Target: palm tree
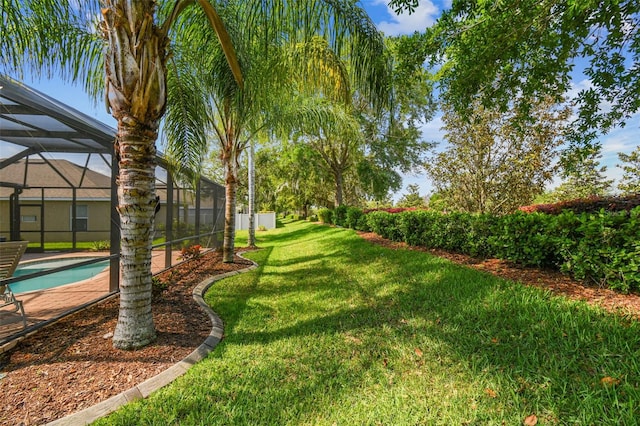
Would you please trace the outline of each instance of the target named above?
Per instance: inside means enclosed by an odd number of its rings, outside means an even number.
[[[174,60],[170,99],[167,117],[168,151],[189,169],[199,169],[207,151],[207,135],[213,134],[218,143],[225,172],[226,199],[223,256],[225,262],[233,262],[238,158],[259,131],[277,128],[292,129],[291,123],[299,121],[301,114],[307,114],[306,122],[325,117],[311,109],[298,109],[292,114],[293,100],[302,93],[320,92],[329,99],[350,101],[352,82],[363,97],[382,104],[386,93],[387,64],[383,39],[365,13],[350,2],[318,1],[289,2],[283,11],[279,1],[262,1],[259,7],[241,2],[230,2],[220,12],[224,19],[241,65],[246,84],[242,88],[234,83],[217,44],[212,42],[212,33],[202,31],[202,16],[195,14],[185,18],[179,43],[183,48]],[[342,57],[347,57],[351,67],[346,67]],[[199,149],[185,149],[192,143]],[[248,21],[262,24],[246,25]]]
[[[169,57],[170,35],[174,38],[182,32],[208,35],[200,39],[219,47],[225,61],[217,61],[222,73],[233,78],[218,81],[220,73],[203,76],[210,86],[222,89],[225,96],[218,98],[223,120],[232,119],[236,106],[247,100],[242,71],[231,40],[217,11],[207,0],[180,0],[164,4],[159,11],[155,0],[101,0],[100,4],[61,0],[3,0],[1,32],[12,36],[0,38],[0,65],[17,73],[25,64],[34,70],[52,71],[65,70],[63,77],[82,79],[93,94],[99,92],[100,68],[104,70],[103,79],[106,104],[117,121],[115,154],[119,160],[118,193],[118,210],[121,221],[121,258],[120,311],[112,343],[118,348],[133,349],[147,345],[156,338],[151,310],[151,237],[154,224],[156,143],[160,121],[164,115],[171,86],[167,86],[167,65]],[[360,89],[367,94],[380,93],[382,70],[377,40],[380,36],[364,11],[343,0],[308,1],[304,0],[289,2],[263,0],[248,2],[225,2],[225,10],[232,11],[237,7],[244,13],[243,33],[264,28],[263,37],[266,42],[287,29],[290,35],[301,29],[299,35],[306,39],[319,32],[334,35],[332,47],[346,54],[359,65],[354,74],[357,81],[369,82]],[[238,142],[236,125],[231,125],[219,134],[227,143],[222,153],[228,176],[228,202],[235,203],[235,165],[244,145]],[[180,25],[182,17],[189,15],[200,27]],[[213,31],[203,31],[201,15]],[[233,247],[233,235],[228,241],[225,235],[225,248]],[[184,47],[176,43],[173,53]],[[200,124],[208,122],[196,114]],[[104,57],[97,54],[104,47]],[[349,36],[346,44],[343,37]],[[246,114],[246,119],[255,115]]]
[[[86,63],[85,55],[90,55],[94,60],[87,71],[88,88],[95,79],[95,65],[102,62],[106,76],[106,98],[108,107],[117,121],[117,134],[115,144],[115,154],[119,161],[118,192],[118,210],[121,222],[121,248],[120,267],[121,271],[119,316],[113,339],[114,346],[123,349],[133,349],[144,346],[155,339],[155,329],[151,309],[151,254],[155,201],[155,173],[156,143],[160,121],[165,111],[167,95],[166,68],[169,44],[169,32],[176,19],[195,1],[177,1],[163,15],[162,22],[154,0],[105,0],[101,2],[100,21],[96,32],[86,18],[95,16],[97,6],[83,6],[67,0],[27,1],[10,4],[3,11],[3,28],[8,29],[17,41],[10,60],[3,56],[2,63],[15,70],[24,61],[31,59],[33,70],[43,64],[52,70],[56,64],[47,61],[47,56],[60,61],[62,68],[72,70],[71,77],[80,77],[83,70],[78,64]],[[243,80],[236,57],[221,19],[208,1],[198,0],[198,4],[217,34],[229,68],[238,86],[242,87]],[[96,46],[105,47],[103,61],[94,58]],[[84,34],[84,38],[72,40],[76,34]]]

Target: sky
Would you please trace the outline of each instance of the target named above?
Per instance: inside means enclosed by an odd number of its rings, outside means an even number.
[[[388,0],[361,0],[360,4],[368,13],[374,23],[386,35],[412,34],[416,31],[420,32],[434,23],[443,10],[450,6],[450,0],[439,1],[421,0],[417,9],[412,14],[404,13],[397,16],[392,9],[387,6]],[[76,86],[54,79],[41,79],[37,80],[27,77],[24,83],[114,128],[117,122],[106,111],[103,102],[94,102],[86,95],[80,86]],[[608,178],[619,179],[622,173],[621,168],[617,167],[617,152],[631,153],[638,143],[638,135],[640,120],[640,114],[636,114],[624,128],[617,128],[600,138],[602,145],[602,165],[606,165]],[[444,146],[444,132],[440,129],[443,125],[441,114],[437,114],[432,120],[421,127],[424,140],[437,142],[440,147]],[[407,186],[411,184],[418,184],[421,195],[426,196],[434,190],[425,174],[416,175],[404,175],[402,189],[392,197],[396,202],[406,191]],[[579,89],[589,85],[589,81],[579,73],[575,73],[573,82],[576,94]],[[556,186],[560,181],[556,180],[550,186]],[[0,156],[8,156],[3,152]]]

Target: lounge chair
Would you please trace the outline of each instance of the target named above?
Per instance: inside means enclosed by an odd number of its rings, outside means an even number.
[[[26,329],[27,324],[25,312],[21,301],[16,299],[11,289],[9,284],[2,282],[5,280],[12,277],[19,262],[27,247],[28,241],[13,241],[9,242],[0,242],[0,308],[13,305],[14,309],[8,312],[18,312],[21,316],[23,325]]]

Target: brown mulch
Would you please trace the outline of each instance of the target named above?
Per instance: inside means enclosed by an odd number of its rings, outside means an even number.
[[[546,289],[554,293],[602,307],[608,311],[635,318],[640,320],[640,294],[635,293],[627,294],[622,294],[606,288],[589,286],[557,271],[517,266],[507,261],[496,259],[477,259],[466,255],[419,247],[410,246],[405,243],[392,242],[374,233],[366,233],[360,232],[361,237],[373,243],[394,249],[403,248],[427,252],[432,254],[475,269],[484,271],[503,278]]]
[[[0,425],[35,425],[44,424],[93,405],[129,389],[158,374],[183,359],[204,342],[212,327],[208,317],[193,300],[192,289],[208,277],[248,267],[251,263],[237,256],[233,264],[221,263],[221,253],[210,251],[195,259],[180,264],[159,276],[162,282],[170,283],[164,291],[154,291],[153,312],[158,337],[153,344],[135,351],[113,349],[111,336],[116,324],[119,300],[115,297],[79,312],[43,329],[19,343],[16,347],[0,358],[0,375],[5,375],[0,381]]]
[[[188,355],[203,342],[212,327],[208,318],[196,305],[191,296],[192,288],[210,276],[247,267],[250,262],[237,258],[234,264],[222,264],[219,253],[208,252],[199,259],[180,264],[159,277],[163,280],[173,282],[161,295],[154,296],[153,308],[158,337],[152,345],[136,351],[123,351],[114,349],[108,336],[114,329],[118,310],[118,299],[112,299],[80,312],[44,329],[20,343],[6,356],[0,360],[0,371],[6,375],[0,382],[0,425],[34,425],[46,423],[83,409],[124,391],[163,371]],[[556,271],[518,267],[496,259],[480,260],[463,255],[414,247],[392,242],[372,233],[359,233],[365,240],[391,248],[405,248],[424,251],[498,276],[547,289],[554,293],[596,304],[614,312],[640,319],[640,296],[636,294],[624,295],[606,289],[585,286]]]

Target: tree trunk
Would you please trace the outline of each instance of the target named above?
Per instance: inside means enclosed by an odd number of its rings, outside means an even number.
[[[133,349],[145,346],[154,340],[156,336],[151,307],[152,286],[151,261],[155,206],[155,151],[154,140],[136,131],[119,125],[118,141],[120,156],[120,167],[118,193],[119,204],[117,208],[121,221],[121,244],[120,267],[121,272],[120,291],[120,306],[118,319],[113,338],[114,346],[121,349]]]
[[[248,242],[248,247],[256,247],[255,226],[255,176],[254,153],[254,145],[252,141],[249,146],[248,157],[248,193],[249,219]]]
[[[235,225],[237,182],[237,171],[236,162],[234,156],[229,153],[224,153],[223,161],[225,168],[225,193],[226,197],[225,206],[225,223],[224,230],[223,253],[223,263],[234,263]]]
[[[153,24],[156,4],[153,0],[128,1],[120,0],[104,0],[102,9],[103,19],[99,25],[106,43],[105,56],[106,91],[111,113],[118,122],[118,132],[116,140],[115,153],[119,160],[118,197],[118,210],[121,222],[120,293],[120,309],[113,339],[114,347],[121,349],[135,349],[146,345],[155,339],[155,330],[151,309],[152,284],[151,262],[152,233],[154,224],[155,198],[155,165],[157,130],[166,105],[166,49],[169,39]]]
[[[336,186],[335,203],[334,202],[336,208],[343,204],[343,176],[341,171],[334,171],[335,181]]]

